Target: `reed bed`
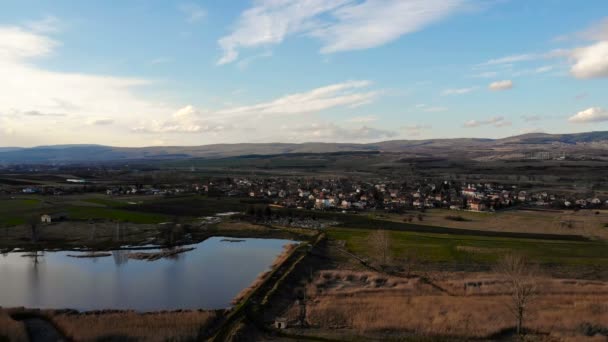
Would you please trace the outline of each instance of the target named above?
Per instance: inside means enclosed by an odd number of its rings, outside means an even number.
[[[53,321],[71,338],[76,341],[126,340],[157,341],[179,341],[196,340],[200,330],[210,325],[213,320],[217,317],[217,313],[210,311],[178,311],[176,312],[142,313],[130,312],[71,314],[59,314],[52,317]]]
[[[0,308],[0,341],[23,342],[28,342],[28,337],[23,323],[14,320],[10,317],[8,312]]]

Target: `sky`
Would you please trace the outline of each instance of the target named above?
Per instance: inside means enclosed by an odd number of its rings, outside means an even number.
[[[120,146],[189,145],[272,142],[347,142],[362,143],[388,140],[470,137],[497,138],[534,132],[565,133],[608,130],[608,1],[512,0],[276,0],[192,1],[128,0],[113,2],[97,0],[0,0],[0,146],[33,146],[63,144],[98,144]]]

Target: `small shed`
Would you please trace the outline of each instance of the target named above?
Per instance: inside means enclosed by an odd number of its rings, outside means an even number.
[[[287,320],[284,318],[278,318],[275,320],[274,327],[277,329],[286,329],[287,327]]]
[[[55,214],[43,214],[40,219],[42,223],[49,223],[67,220],[68,217],[67,214],[61,213],[57,213]]]
[[[52,216],[48,214],[44,214],[42,215],[41,216],[41,223],[51,223],[52,221]]]

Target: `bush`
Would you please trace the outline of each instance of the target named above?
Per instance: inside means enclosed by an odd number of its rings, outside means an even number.
[[[469,219],[467,219],[459,215],[447,215],[449,216],[445,216],[445,219],[454,221],[463,222],[472,221]]]

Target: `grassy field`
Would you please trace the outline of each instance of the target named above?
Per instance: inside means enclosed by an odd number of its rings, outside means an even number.
[[[0,226],[12,226],[25,223],[28,217],[29,217],[39,210],[43,210],[47,205],[37,198],[29,198],[9,199],[0,199]]]
[[[510,251],[524,254],[534,260],[543,264],[604,266],[608,264],[608,243],[601,241],[569,241],[490,237],[398,231],[390,231],[390,246],[391,254],[397,258],[405,257],[413,254],[421,262],[441,263],[482,264],[492,264],[502,255]],[[372,230],[345,228],[332,228],[327,231],[330,238],[346,242],[346,248],[357,255],[369,257],[373,256],[369,241]]]
[[[161,198],[144,202],[140,204],[125,206],[123,208],[134,212],[153,213],[160,213],[168,215],[178,216],[197,217],[213,215],[224,212],[239,211],[244,211],[247,205],[244,199],[232,198],[221,198],[221,199],[198,196],[184,196],[186,197],[166,198]]]
[[[165,222],[169,220],[168,215],[130,211],[116,208],[98,207],[84,207],[73,206],[66,208],[68,215],[71,220],[80,220],[97,219],[114,220],[123,222],[127,222],[145,224],[149,224]]]
[[[431,226],[438,226],[463,229],[475,229],[500,232],[519,232],[541,234],[571,234],[608,239],[608,230],[603,226],[608,223],[608,210],[554,211],[541,211],[511,210],[492,213],[457,211],[442,209],[431,209],[423,213],[423,221],[415,220],[416,224]],[[379,218],[396,222],[402,222],[410,214],[381,214]],[[456,221],[449,218],[456,216],[461,217],[464,221]],[[418,212],[412,212],[415,217]]]
[[[59,197],[28,196],[13,198],[0,198],[0,227],[7,227],[25,224],[31,219],[38,219],[41,214],[66,213],[70,220],[91,220],[100,219],[147,224],[165,222],[169,220],[170,215],[152,212],[140,212],[126,209],[134,205],[128,202],[135,203],[133,199],[125,197],[119,200],[96,194]],[[146,197],[137,197],[138,203],[151,200]]]

